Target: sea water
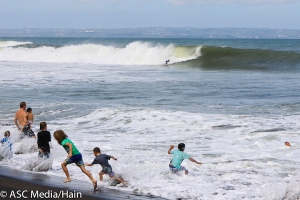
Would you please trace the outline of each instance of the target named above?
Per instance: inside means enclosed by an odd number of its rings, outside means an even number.
[[[68,155],[52,136],[51,160],[42,166],[37,160],[36,140],[31,138],[20,139],[21,134],[14,125],[14,114],[19,108],[19,102],[24,101],[32,108],[35,119],[32,128],[37,134],[40,121],[46,121],[51,134],[58,129],[63,129],[83,155],[84,162],[92,163],[94,157],[92,151],[94,147],[99,147],[103,153],[117,157],[117,161],[110,161],[114,172],[128,182],[127,186],[122,185],[112,186],[112,182],[106,175],[100,186],[135,192],[160,196],[170,199],[292,199],[300,197],[299,169],[300,159],[300,123],[300,40],[164,39],[32,38],[0,38],[0,45],[0,126],[0,135],[9,129],[13,143],[13,158],[2,158],[0,164],[21,170],[42,171],[49,175],[65,178],[60,165]],[[186,143],[185,152],[203,165],[198,165],[188,160],[183,161],[182,165],[190,171],[188,175],[171,173],[168,166],[172,156],[167,154],[170,145],[177,147],[178,143]],[[68,166],[72,178],[87,182],[91,181],[73,164]],[[85,167],[99,180],[100,166]],[[289,141],[292,147],[285,146],[284,141]],[[169,65],[164,65],[167,59],[171,59]]]

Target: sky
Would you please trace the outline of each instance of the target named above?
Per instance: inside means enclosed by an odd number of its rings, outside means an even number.
[[[182,27],[205,28],[261,28],[284,29],[300,29],[300,0],[0,0],[0,28],[87,28],[130,28],[153,27]]]

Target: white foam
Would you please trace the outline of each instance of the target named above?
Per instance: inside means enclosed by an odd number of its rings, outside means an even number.
[[[33,42],[24,42],[10,41],[0,41],[0,48],[9,47],[18,46],[19,45],[30,44]]]
[[[101,102],[94,103],[86,109],[96,106],[92,112],[86,111],[81,116],[80,111],[85,110],[84,102],[74,102],[73,96],[66,101],[49,101],[37,93],[29,93],[28,100],[33,107],[36,121],[33,125],[36,134],[38,130],[38,120],[45,119],[52,134],[58,128],[65,130],[82,154],[85,162],[92,162],[94,158],[91,150],[96,146],[101,148],[102,152],[117,157],[119,161],[110,161],[114,171],[130,183],[127,187],[116,186],[115,188],[139,193],[156,195],[171,199],[181,198],[186,199],[272,199],[270,194],[275,193],[275,197],[280,199],[287,190],[291,197],[297,196],[298,192],[300,153],[300,144],[298,140],[300,132],[300,115],[268,114],[260,116],[248,114],[247,116],[195,113],[146,108],[142,107],[129,107],[109,104],[106,108],[101,108]],[[98,85],[99,81],[107,83],[116,82],[123,84],[135,81],[150,84],[156,81],[177,82],[186,81],[187,76],[170,76],[166,72],[171,70],[167,68],[161,68],[152,74],[146,72],[153,71],[156,67],[142,67],[138,70],[126,70],[131,66],[99,67],[92,65],[26,63],[7,63],[3,62],[1,68],[8,75],[1,78],[0,83],[3,88],[7,88],[13,92],[8,95],[15,96],[15,90],[26,88],[35,88],[27,91],[37,91],[51,88],[58,89],[62,84],[66,87],[78,86],[83,81],[89,82],[88,86],[94,87]],[[21,154],[13,154],[13,158],[1,160],[0,164],[20,169],[23,165],[27,170],[44,170],[35,163],[37,158],[36,139],[20,140],[20,132],[16,130],[13,120],[13,115],[17,108],[14,101],[2,109],[0,132],[2,138],[5,131],[10,131],[13,144],[13,152],[21,152]],[[169,145],[184,142],[186,146],[186,152],[203,163],[202,167],[185,159],[182,165],[189,169],[190,175],[170,173],[168,166],[171,156],[167,154]],[[67,152],[52,139],[53,148],[51,152],[53,160],[52,168],[47,174],[60,177],[64,180],[64,174],[61,168],[61,163],[67,158]],[[87,176],[82,173],[73,163],[68,168],[73,179],[90,182]],[[87,167],[99,181],[100,166]],[[105,175],[104,182],[98,184],[110,188],[113,182]],[[284,146],[285,141],[290,141],[292,148]]]
[[[14,153],[17,154],[24,154],[31,153],[39,151],[38,150],[36,139],[32,138],[24,137],[26,138],[23,138],[20,142],[16,143],[15,142]]]
[[[35,62],[58,63],[87,63],[109,65],[163,65],[167,59],[170,59],[170,63],[180,62],[197,58],[200,54],[200,47],[176,47],[172,44],[167,45],[153,44],[146,42],[140,42],[136,41],[129,44],[122,48],[111,46],[98,45],[94,44],[73,45],[60,47],[61,48],[50,47],[24,48],[26,47],[13,48],[9,47],[0,49],[0,61],[12,61]]]
[[[20,168],[22,168],[21,169],[30,171],[37,172],[47,171],[51,169],[53,162],[53,158],[46,159],[42,159],[37,156],[38,154],[36,153],[33,157],[26,159],[25,165],[24,163]]]
[[[7,142],[5,143],[0,146],[0,160],[7,159],[11,159],[13,155],[13,153],[10,149],[10,143]]]

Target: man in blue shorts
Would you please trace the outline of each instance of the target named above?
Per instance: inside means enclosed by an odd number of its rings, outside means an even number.
[[[183,152],[185,148],[185,144],[184,143],[180,143],[179,145],[178,143],[178,150],[173,150],[174,146],[175,145],[171,145],[168,151],[168,154],[173,154],[173,158],[170,163],[169,165],[169,169],[174,173],[181,171],[185,171],[185,174],[188,174],[188,170],[184,167],[181,166],[182,161],[185,159],[189,159],[189,160],[198,164],[203,164],[200,162],[198,162],[192,158],[187,154],[184,152]]]

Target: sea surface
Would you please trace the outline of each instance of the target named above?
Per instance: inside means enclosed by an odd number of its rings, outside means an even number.
[[[14,124],[14,114],[19,108],[19,102],[24,101],[32,108],[35,119],[32,128],[36,134],[39,130],[39,123],[45,120],[51,133],[58,129],[63,129],[82,154],[85,162],[92,162],[94,157],[92,151],[93,147],[99,147],[103,153],[117,157],[118,161],[110,161],[114,172],[127,181],[128,185],[115,185],[106,175],[100,186],[146,194],[161,196],[170,199],[293,199],[300,198],[300,70],[300,40],[280,40],[198,39],[135,39],[71,38],[0,38],[0,136],[9,129],[13,143],[13,157],[0,160],[1,165],[37,173],[52,165],[51,169],[43,173],[65,179],[60,164],[68,155],[52,136],[51,160],[44,163],[37,162],[36,139],[20,139],[20,134]],[[173,156],[166,154],[171,144],[186,143],[185,152],[204,164],[198,165],[188,160],[183,161],[182,165],[189,170],[188,176],[182,173],[172,174],[167,167]],[[88,182],[90,180],[74,165],[70,165],[69,170],[72,178]],[[102,167],[96,166],[86,167],[96,178]],[[290,141],[291,147],[285,146],[284,141]],[[166,66],[165,61],[169,59],[170,63]]]

